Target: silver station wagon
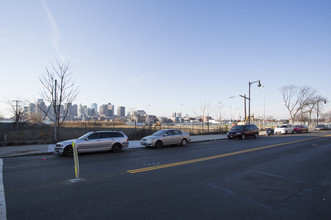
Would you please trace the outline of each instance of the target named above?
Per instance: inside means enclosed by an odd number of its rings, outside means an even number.
[[[187,145],[191,140],[190,138],[190,134],[177,129],[163,129],[165,130],[160,130],[156,132],[150,136],[145,137],[140,141],[141,145],[143,145],[147,147],[153,147],[160,148],[167,145],[174,145],[179,144],[183,146]]]
[[[77,139],[63,141],[56,144],[55,151],[66,156],[73,156],[72,143],[74,141],[77,146],[78,153],[85,152],[99,151],[103,151],[110,150],[114,152],[120,152],[122,148],[128,147],[129,143],[128,138],[123,132],[119,131],[93,131],[86,134],[82,136]]]

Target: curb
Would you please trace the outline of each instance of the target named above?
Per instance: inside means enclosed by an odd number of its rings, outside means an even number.
[[[55,152],[39,152],[28,154],[23,154],[9,155],[1,156],[0,158],[7,158],[18,157],[31,156],[46,155],[55,154]]]

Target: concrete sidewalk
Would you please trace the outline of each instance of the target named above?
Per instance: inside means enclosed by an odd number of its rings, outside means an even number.
[[[53,144],[45,144],[43,145],[33,145],[11,146],[0,146],[0,158],[12,157],[30,155],[54,154],[55,152],[55,145]],[[191,136],[191,142],[196,142],[213,141],[225,139],[227,139],[227,136],[223,134],[223,135],[219,134],[221,135],[205,135]],[[140,144],[140,140],[135,140],[137,141],[129,141],[129,148],[141,148],[145,147]]]

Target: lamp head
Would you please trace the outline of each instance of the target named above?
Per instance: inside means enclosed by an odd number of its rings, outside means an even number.
[[[261,87],[262,86],[260,82],[260,79],[258,82],[258,87]]]

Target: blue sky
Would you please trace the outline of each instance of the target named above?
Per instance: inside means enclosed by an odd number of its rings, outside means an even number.
[[[59,0],[55,1],[37,0],[0,0],[0,114],[4,116],[8,115],[6,100],[23,99],[32,102],[39,97],[41,86],[39,79],[40,74],[55,61],[70,61],[75,80],[80,89],[80,94],[75,103],[90,106],[94,101],[99,105],[110,102],[116,106],[124,106],[128,109],[144,109],[148,113],[163,116],[170,116],[174,111],[193,116],[201,113],[201,108],[206,102],[210,107],[210,114],[215,115],[219,102],[223,102],[223,116],[230,119],[230,108],[233,119],[243,114],[243,99],[238,96],[248,94],[248,82],[258,80],[264,85],[264,89],[253,84],[251,88],[251,112],[257,116],[263,116],[265,102],[265,115],[277,118],[289,118],[288,113],[284,106],[279,88],[285,85],[310,86],[331,101],[330,87],[331,55],[331,2],[327,0],[279,0],[275,1],[253,0],[240,1],[182,0],[121,0],[115,1]],[[331,106],[328,102],[322,111],[331,111]]]

